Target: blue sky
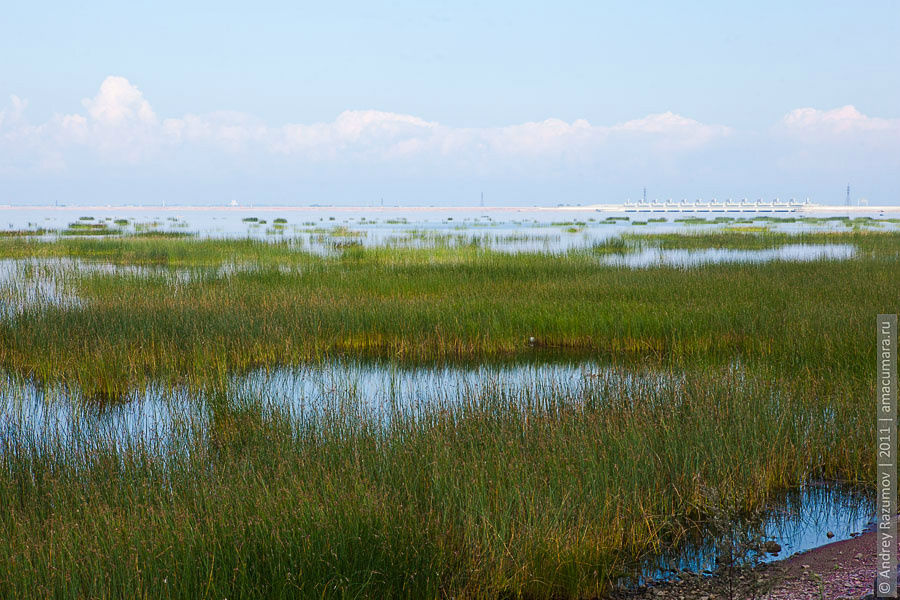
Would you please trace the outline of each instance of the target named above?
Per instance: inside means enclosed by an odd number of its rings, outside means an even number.
[[[670,3],[529,2],[256,3],[76,3],[21,2],[5,8],[0,33],[0,203],[175,203],[220,204],[224,202],[369,204],[379,197],[405,204],[468,204],[482,191],[497,205],[614,202],[638,195],[645,184],[654,197],[807,197],[823,203],[840,202],[847,182],[871,203],[896,204],[900,195],[900,2],[872,2],[854,4],[843,2]]]

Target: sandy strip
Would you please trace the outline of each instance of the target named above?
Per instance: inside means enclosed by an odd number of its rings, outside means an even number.
[[[633,212],[640,208],[655,210],[642,212],[698,214],[718,213],[727,208],[748,210],[732,210],[731,213],[758,214],[771,214],[773,210],[759,210],[751,206],[742,207],[719,205],[713,210],[664,210],[664,206],[643,206],[616,204],[603,204],[556,206],[481,206],[467,205],[445,206],[305,206],[295,205],[291,206],[209,205],[90,205],[82,206],[66,205],[62,206],[0,205],[0,211],[11,210],[28,210],[57,212],[76,211],[140,211],[155,210],[173,212],[183,211],[188,212],[209,210],[242,212],[270,212],[274,211],[360,213],[379,212],[388,213],[407,212],[411,213],[426,212],[502,212]],[[795,207],[779,206],[779,213],[787,211],[792,214],[819,213],[831,214],[846,213],[862,214],[873,213],[900,213],[900,205],[872,206],[804,205]]]

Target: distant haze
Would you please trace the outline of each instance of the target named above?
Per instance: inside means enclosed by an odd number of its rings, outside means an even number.
[[[639,3],[493,3],[486,8],[473,3],[396,2],[381,7],[368,3],[342,3],[335,7],[300,7],[288,2],[182,4],[164,1],[138,6],[127,3],[13,3],[0,25],[0,205],[80,204],[309,205],[479,205],[497,206],[614,203],[640,199],[645,185],[648,199],[793,197],[825,204],[843,204],[849,182],[853,203],[900,204],[900,3],[774,3]]]

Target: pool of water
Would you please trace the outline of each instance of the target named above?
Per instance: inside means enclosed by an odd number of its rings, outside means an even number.
[[[713,248],[696,250],[649,248],[630,253],[603,255],[600,260],[603,264],[636,268],[646,268],[658,266],[669,266],[688,267],[710,264],[733,263],[761,263],[775,261],[807,262],[821,260],[848,260],[856,255],[856,247],[850,244],[791,244],[769,249],[755,250]]]
[[[500,402],[530,408],[546,408],[538,403],[550,398],[585,398],[605,383],[636,390],[678,385],[684,376],[671,372],[614,370],[594,362],[524,363],[500,365],[407,367],[389,364],[334,360],[285,368],[263,369],[228,376],[222,387],[231,399],[251,398],[265,409],[275,409],[297,421],[337,413],[353,413],[374,422],[386,422],[394,418],[413,418],[443,410],[466,408],[466,404],[488,396]],[[184,435],[202,434],[208,425],[209,412],[208,399],[220,392],[150,384],[133,390],[112,402],[86,397],[78,388],[57,383],[42,385],[8,374],[0,382],[0,429],[8,439],[34,440],[41,444],[78,445],[94,437],[111,440],[121,446],[139,446],[162,452],[185,440]]]
[[[635,567],[635,576],[622,579],[621,583],[626,586],[670,579],[689,573],[696,575],[710,575],[730,565],[740,566],[766,563],[778,560],[828,544],[849,539],[862,533],[873,525],[875,517],[875,505],[872,497],[858,490],[838,484],[822,482],[783,493],[772,499],[766,512],[751,523],[732,523],[732,529],[722,537],[709,537],[693,540]],[[766,542],[778,544],[766,550]]]

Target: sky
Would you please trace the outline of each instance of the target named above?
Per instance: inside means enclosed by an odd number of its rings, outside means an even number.
[[[611,203],[640,198],[644,186],[650,198],[808,198],[822,204],[843,204],[848,182],[854,199],[874,204],[900,204],[900,3],[895,1],[839,2],[503,2],[225,2],[34,2],[5,5],[0,23],[0,205],[252,204],[297,205],[477,205],[483,192],[488,205],[539,205]]]

